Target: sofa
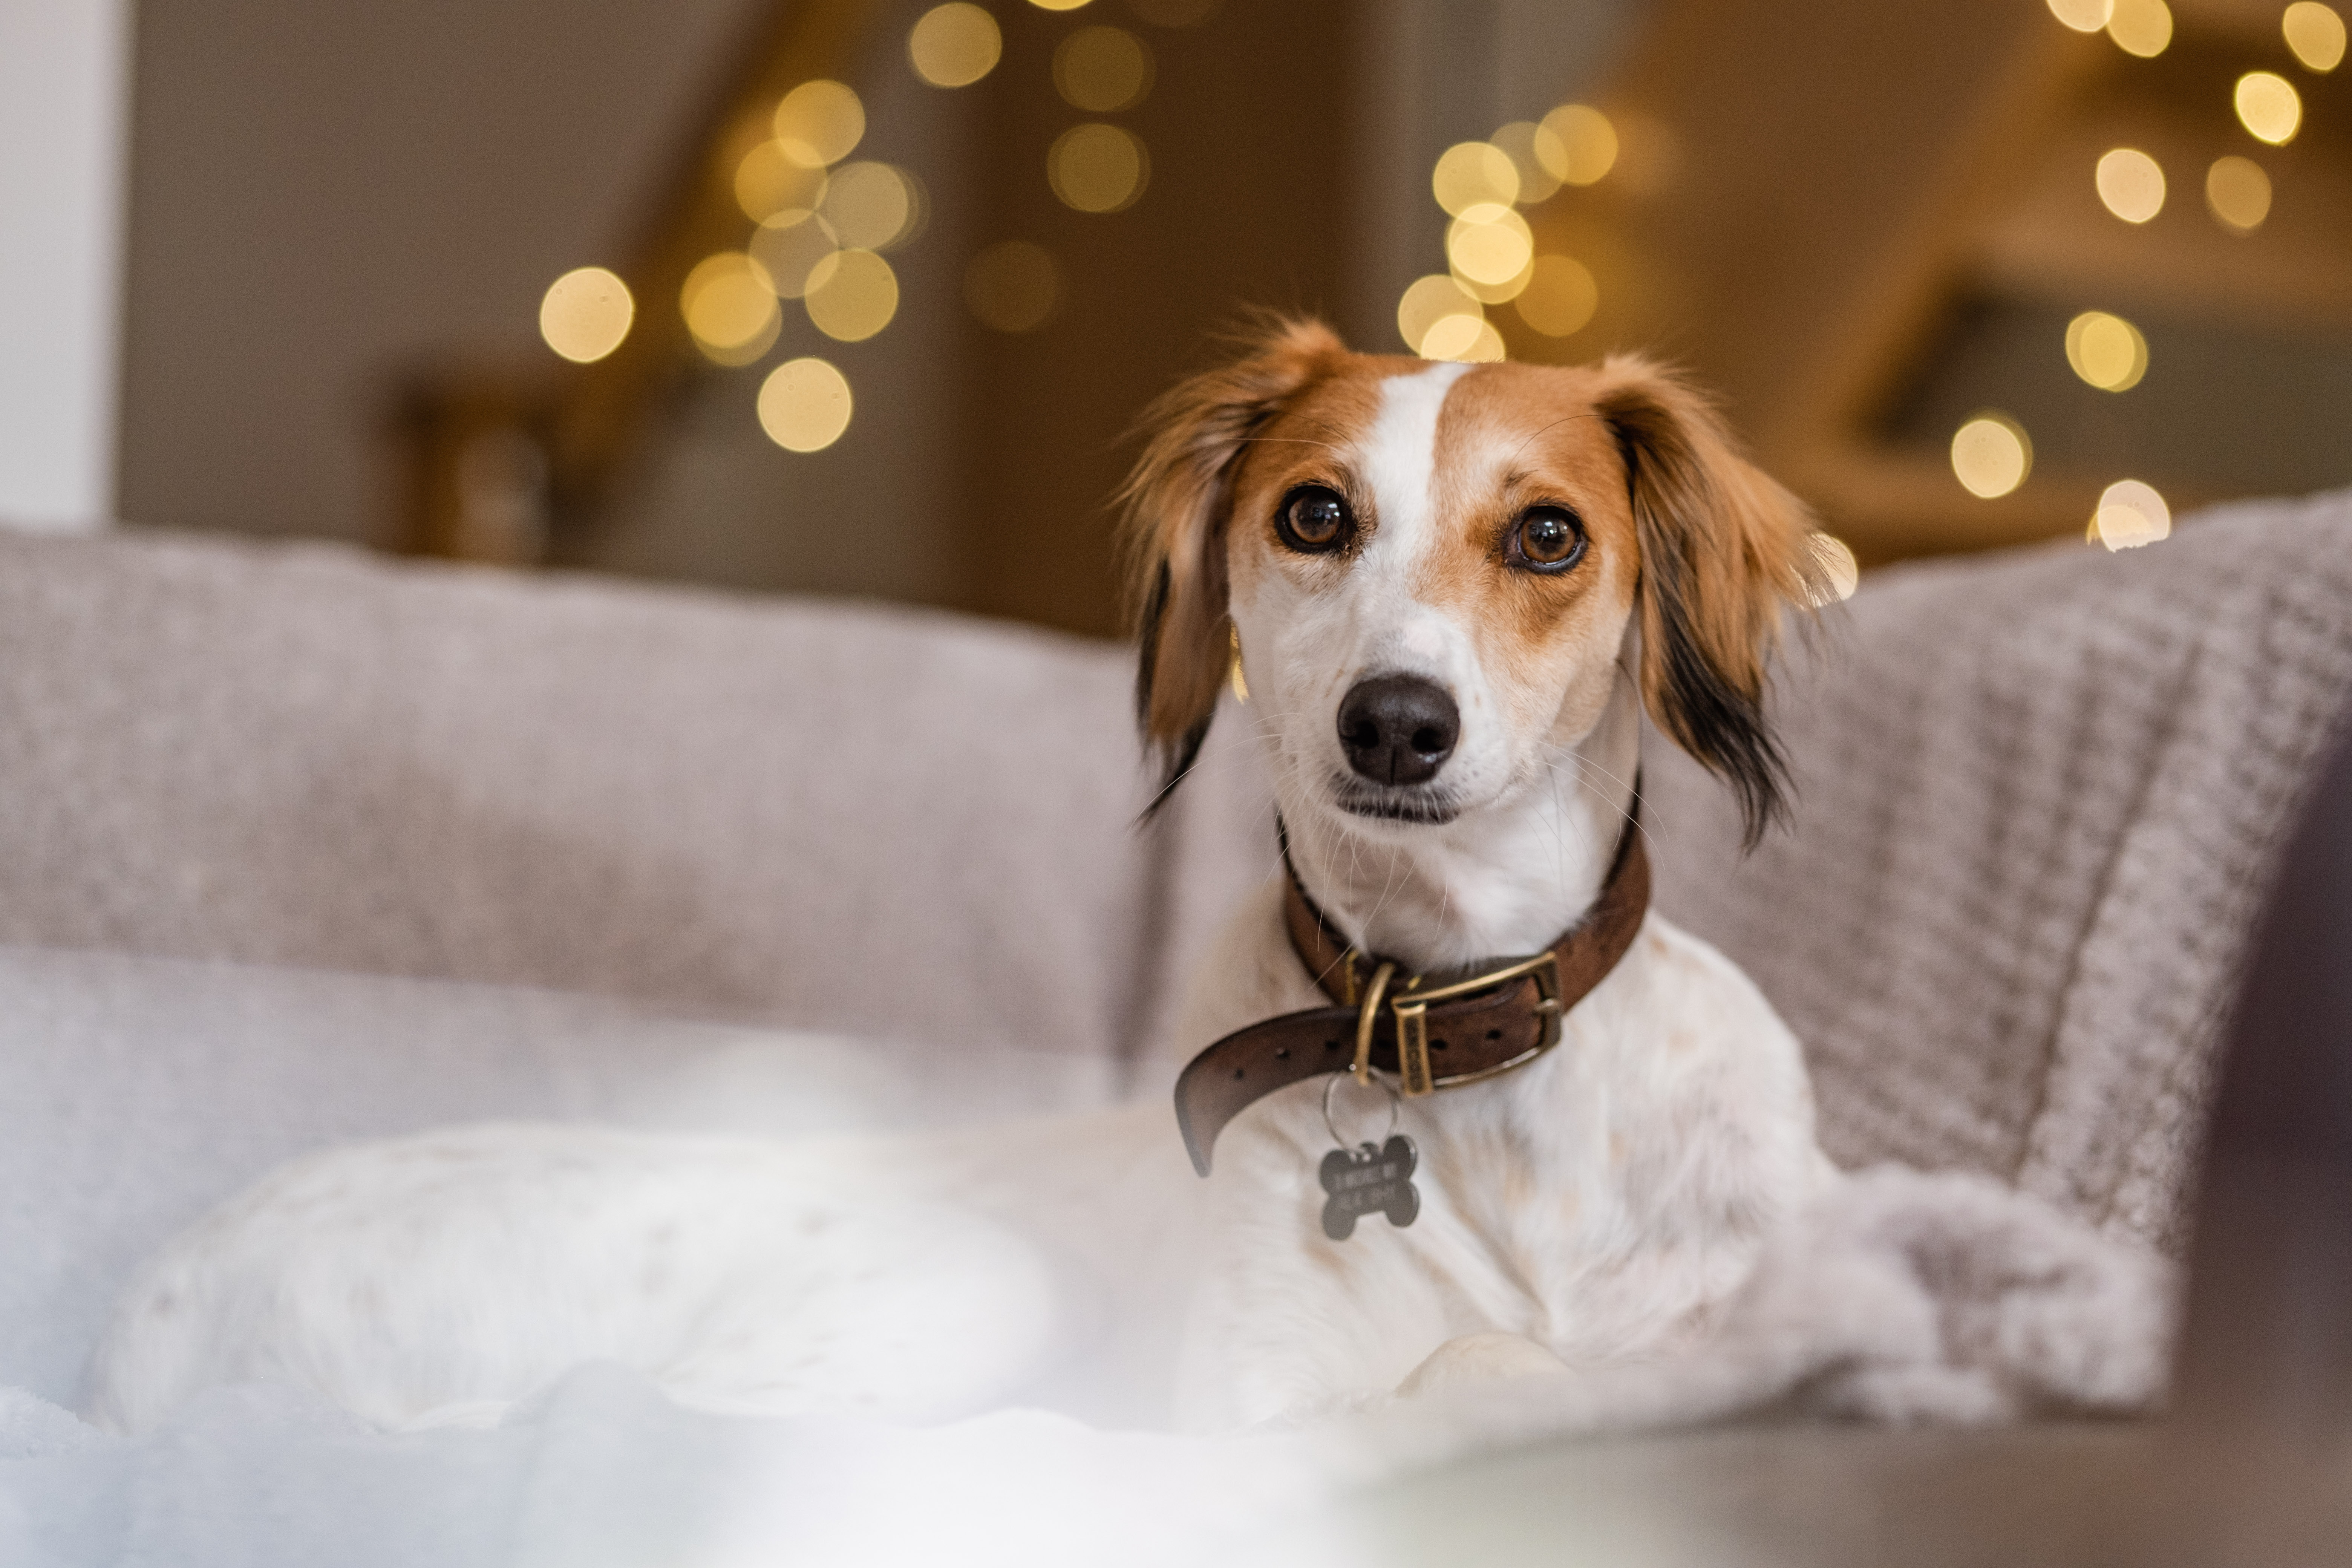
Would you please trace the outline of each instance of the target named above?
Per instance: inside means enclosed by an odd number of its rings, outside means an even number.
[[[1222,914],[1276,865],[1268,795],[1243,722],[1227,712],[1172,805],[1147,826],[1125,649],[905,607],[774,599],[383,560],[330,546],[246,543],[127,530],[87,540],[0,534],[0,1534],[65,1561],[163,1560],[416,1561],[396,1531],[322,1536],[202,1482],[276,1415],[214,1411],[226,1447],[107,1450],[68,1417],[109,1300],[144,1252],[269,1165],[310,1147],[467,1119],[553,1118],[781,1135],[853,1127],[950,1125],[1164,1093],[1179,1063],[1171,1022],[1181,990]],[[1660,908],[1745,964],[1807,1045],[1832,1158],[1984,1172],[2150,1252],[2182,1254],[2219,1046],[2274,863],[2352,695],[2352,494],[2219,508],[2128,553],[2068,543],[1880,571],[1789,645],[1774,698],[1798,799],[1792,825],[1744,856],[1732,805],[1706,775],[1652,735],[1643,784]],[[1382,1549],[1411,1562],[1416,1520],[1467,1507],[1493,1537],[1481,1561],[1513,1560],[1515,1475],[1553,1500],[1675,1491],[1828,1510],[1837,1474],[1934,1465],[1949,1435],[1744,1430],[1509,1457],[1425,1483]],[[1995,1462],[2021,1476],[2099,1463],[2115,1433],[2072,1427],[2010,1434]],[[539,1561],[544,1536],[453,1545],[437,1561]],[[364,1492],[382,1456],[334,1475]]]

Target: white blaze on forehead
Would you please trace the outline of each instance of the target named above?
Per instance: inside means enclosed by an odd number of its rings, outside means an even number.
[[[1444,363],[1419,372],[1388,378],[1381,385],[1380,410],[1364,444],[1362,462],[1376,510],[1377,526],[1364,563],[1377,571],[1394,572],[1426,548],[1433,533],[1433,494],[1437,427],[1443,404],[1454,383],[1471,367],[1465,363]]]

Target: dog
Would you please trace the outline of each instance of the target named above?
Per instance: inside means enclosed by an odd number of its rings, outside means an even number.
[[[1642,714],[1737,793],[1752,842],[1783,808],[1784,773],[1765,714],[1766,662],[1786,620],[1825,596],[1803,509],[1744,458],[1704,398],[1638,357],[1573,368],[1355,355],[1320,324],[1281,321],[1160,401],[1125,500],[1141,599],[1139,715],[1164,770],[1156,810],[1196,763],[1229,681],[1270,763],[1284,863],[1217,938],[1183,1016],[1182,1138],[1160,1104],[974,1132],[780,1144],[546,1126],[478,1126],[316,1154],[277,1172],[171,1243],[126,1290],[92,1365],[92,1419],[136,1433],[205,1386],[262,1378],[303,1384],[386,1427],[490,1419],[585,1359],[619,1360],[697,1406],[933,1422],[1019,1402],[1113,1424],[1218,1431],[1330,1416],[1491,1379],[1664,1356],[1701,1341],[1771,1236],[1830,1184],[1799,1042],[1731,962],[1644,907],[1638,806]],[[1453,1047],[1514,1052],[1473,1074],[1447,1074],[1430,1019],[1475,1016],[1499,1025]]]

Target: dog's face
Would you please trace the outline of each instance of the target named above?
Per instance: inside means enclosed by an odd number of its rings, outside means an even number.
[[[1739,788],[1754,833],[1775,808],[1779,765],[1760,714],[1763,663],[1783,600],[1807,601],[1814,568],[1801,509],[1735,453],[1706,405],[1673,379],[1636,361],[1573,369],[1512,364],[1469,366],[1348,353],[1320,327],[1282,327],[1234,365],[1188,382],[1160,406],[1158,434],[1129,490],[1149,583],[1140,696],[1146,727],[1180,773],[1200,743],[1237,632],[1258,717],[1276,742],[1286,808],[1343,818],[1360,834],[1405,834],[1475,814],[1535,787],[1599,721],[1619,680],[1629,626],[1642,625],[1641,689],[1663,729]]]

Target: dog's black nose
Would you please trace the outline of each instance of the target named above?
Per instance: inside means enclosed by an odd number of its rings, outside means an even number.
[[[1360,681],[1349,690],[1338,710],[1339,737],[1352,767],[1360,774],[1377,783],[1398,785],[1418,784],[1433,777],[1456,745],[1460,726],[1458,709],[1449,694],[1433,681],[1415,676],[1394,673]]]

